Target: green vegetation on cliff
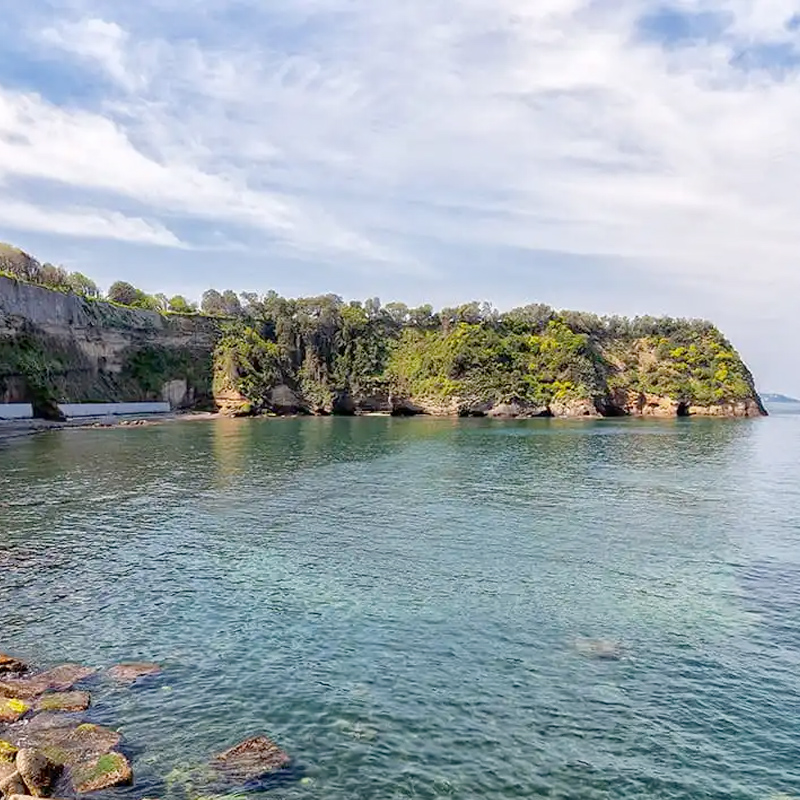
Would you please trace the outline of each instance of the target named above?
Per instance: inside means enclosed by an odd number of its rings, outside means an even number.
[[[316,412],[350,411],[366,398],[382,398],[381,408],[408,409],[419,407],[444,413],[480,413],[500,405],[515,404],[530,413],[552,413],[554,408],[568,412],[571,406],[593,407],[598,413],[627,413],[650,396],[685,406],[706,407],[758,402],[752,378],[736,352],[713,325],[699,320],[605,318],[574,312],[557,312],[546,306],[534,305],[501,314],[487,305],[473,303],[435,313],[428,307],[409,309],[398,303],[383,307],[376,301],[346,303],[334,295],[288,301],[274,294],[245,306],[239,317],[227,323],[215,353],[217,391],[237,392],[251,410],[267,410],[275,406],[274,389],[280,385],[294,392],[297,407]]]

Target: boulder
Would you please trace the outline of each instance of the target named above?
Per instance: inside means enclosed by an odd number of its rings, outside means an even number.
[[[7,798],[12,795],[26,795],[28,790],[20,774],[15,767],[14,771],[0,782],[0,794]]]
[[[113,750],[120,744],[122,737],[118,732],[105,727],[88,723],[76,725],[69,718],[58,715],[46,715],[52,718],[47,725],[33,725],[37,718],[32,721],[21,734],[20,743],[41,750],[51,761],[60,766],[72,766],[90,761]]]
[[[18,698],[12,697],[0,697],[0,722],[5,723],[13,723],[17,721],[29,711],[31,707],[30,703]]]
[[[40,751],[32,748],[24,748],[19,750],[16,756],[16,767],[27,789],[27,794],[36,797],[44,797],[48,795],[57,772],[55,765]]]
[[[86,793],[132,783],[133,775],[131,766],[127,759],[120,752],[110,752],[73,766],[70,770],[71,779],[77,793]]]
[[[229,778],[243,783],[260,778],[287,767],[291,761],[290,756],[265,736],[258,736],[246,740],[216,756],[211,762],[211,766],[220,773]]]
[[[0,675],[16,675],[24,673],[28,671],[28,666],[23,662],[9,655],[0,652]]]
[[[108,671],[108,675],[116,681],[124,683],[132,683],[141,678],[159,674],[162,670],[158,664],[145,662],[141,663],[124,663],[111,667]]]
[[[35,705],[38,712],[77,712],[84,711],[89,708],[91,701],[91,695],[87,692],[73,691],[71,692],[55,692],[47,693],[40,697]]]
[[[37,697],[48,691],[66,691],[70,689],[76,684],[94,674],[97,670],[77,665],[65,664],[44,672],[24,678],[13,678],[0,681],[0,697],[12,697],[26,699]]]

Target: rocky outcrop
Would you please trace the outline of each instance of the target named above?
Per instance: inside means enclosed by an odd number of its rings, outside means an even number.
[[[124,307],[46,288],[0,276],[0,402],[33,402],[36,408],[44,399],[53,402],[84,402],[167,401],[175,408],[191,408],[211,405],[211,354],[220,330],[218,320],[200,315],[167,314]],[[23,349],[27,357],[18,358]]]
[[[39,698],[36,704],[36,710],[39,712],[78,712],[87,710],[91,702],[91,695],[87,692],[76,691],[72,692],[50,692],[45,694]]]

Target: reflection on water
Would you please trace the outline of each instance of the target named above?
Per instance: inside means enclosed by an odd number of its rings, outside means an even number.
[[[630,798],[766,798],[779,792],[796,793],[800,734],[800,595],[796,592],[800,567],[800,416],[761,421],[638,420],[496,422],[485,420],[386,419],[224,420],[140,428],[52,432],[0,450],[0,647],[44,664],[67,659],[103,665],[122,659],[161,660],[164,676],[132,693],[99,684],[92,715],[123,725],[138,784],[118,794],[192,800],[207,792],[188,777],[211,754],[254,732],[267,732],[294,754],[305,778],[267,792],[281,798],[509,797]],[[622,659],[595,659],[582,640],[620,641]]]

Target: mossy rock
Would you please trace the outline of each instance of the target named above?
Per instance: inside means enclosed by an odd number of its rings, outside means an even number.
[[[9,723],[13,723],[19,720],[31,709],[31,705],[24,700],[17,698],[2,698],[0,701],[0,722]]]
[[[18,750],[19,749],[12,744],[4,740],[0,740],[0,762],[13,762]]]
[[[71,776],[75,789],[80,794],[132,783],[133,775],[130,763],[121,753],[111,752],[75,766],[71,770]]]
[[[60,692],[48,693],[39,698],[35,709],[40,712],[78,712],[83,711],[89,708],[91,701],[91,695],[87,692],[74,691],[76,692]]]

